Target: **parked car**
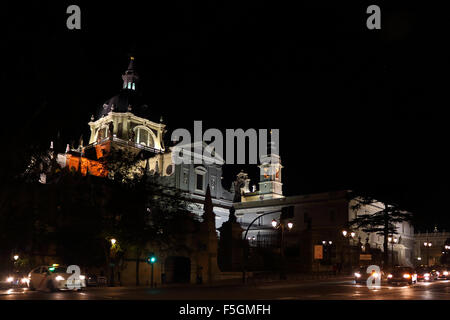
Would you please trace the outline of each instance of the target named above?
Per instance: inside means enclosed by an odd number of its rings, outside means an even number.
[[[438,279],[439,274],[437,270],[429,267],[423,266],[421,266],[416,269],[418,281],[425,281],[429,282],[434,281]]]
[[[40,266],[32,270],[28,275],[28,286],[30,290],[47,290],[51,291],[64,290],[80,290],[86,287],[85,275],[80,275],[79,278],[73,281],[68,278],[72,275],[67,273],[67,267],[56,265],[51,266]]]
[[[356,284],[361,283],[366,283],[368,278],[371,276],[378,277],[381,279],[384,277],[384,273],[381,269],[380,271],[374,270],[369,270],[369,273],[367,272],[368,266],[361,266],[354,274]]]
[[[443,280],[449,280],[450,278],[449,272],[449,268],[445,266],[439,266],[435,268],[437,270],[438,274],[438,279]]]
[[[97,280],[97,275],[93,274],[87,274],[87,277],[86,284],[88,287],[91,286],[96,286],[98,285]]]
[[[395,266],[388,275],[387,278],[389,284],[398,283],[405,283],[412,284],[417,282],[417,278],[418,276],[414,269],[410,267],[402,266]]]
[[[88,274],[87,277],[87,286],[106,286],[107,284],[107,278],[104,276],[99,275],[95,274]]]
[[[0,277],[0,289],[8,289],[12,287],[13,281],[13,276],[12,278],[10,274],[2,274]]]
[[[3,275],[0,279],[0,288],[4,288],[25,287],[27,286],[28,277],[24,274],[19,272],[15,273],[10,273],[6,275]]]

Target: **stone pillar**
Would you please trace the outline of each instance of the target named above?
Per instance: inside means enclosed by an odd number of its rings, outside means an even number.
[[[220,273],[217,263],[217,237],[215,223],[215,215],[213,211],[213,206],[212,202],[210,188],[208,184],[205,197],[203,218],[201,236],[206,250],[204,251],[206,263],[203,267],[204,275],[204,280],[210,283],[214,282],[217,277]]]
[[[234,207],[231,207],[228,221],[224,222],[220,228],[219,227],[220,235],[219,245],[218,252],[218,261],[219,267],[222,272],[227,271],[242,271],[243,254],[244,242],[242,238],[242,234],[243,230],[237,220],[235,215],[235,211]]]

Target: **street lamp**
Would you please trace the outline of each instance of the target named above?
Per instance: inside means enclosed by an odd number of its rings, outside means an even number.
[[[391,243],[391,262],[393,268],[394,265],[394,243],[395,245],[398,241],[398,238],[396,238],[392,235],[393,236],[388,237],[388,242]]]
[[[280,251],[281,261],[282,265],[280,275],[280,279],[286,279],[285,270],[284,271],[285,266],[284,245],[284,233],[285,225],[280,219],[280,223],[279,223],[274,219],[273,218],[272,223],[273,228],[277,229],[280,228],[281,230],[281,240]],[[288,222],[287,225],[288,229],[291,230],[293,226],[293,222]]]
[[[247,239],[248,232],[250,229],[250,228],[254,223],[256,221],[262,217],[270,214],[278,214],[280,213],[279,209],[278,211],[274,211],[268,212],[261,214],[257,215],[249,224],[244,235],[243,239]],[[246,281],[246,269],[247,257],[248,255],[246,249],[247,251],[247,246],[245,246],[243,252],[244,257],[243,262],[243,273],[242,271],[243,279],[243,283],[247,282]],[[277,222],[276,220],[272,220],[272,226],[275,228],[277,226]],[[275,222],[275,226],[274,224]]]
[[[19,257],[18,253],[17,255],[16,253],[13,257],[13,267],[12,265],[13,269],[13,272],[18,272],[17,268],[17,264]]]
[[[356,235],[357,234],[353,231],[350,231],[344,230],[342,232],[343,237],[347,239],[351,238],[352,240],[352,245],[354,245],[354,238]],[[350,268],[351,268],[353,264],[353,259],[351,254],[350,256]],[[345,247],[349,249],[350,251],[350,244],[347,242]],[[342,258],[342,262],[344,260],[343,256]]]
[[[272,227],[276,228],[278,223],[274,218],[271,223],[272,225]]]
[[[331,251],[331,247],[333,243],[333,241],[329,240],[330,241],[324,240],[323,239],[322,243],[324,251],[324,262],[325,260],[328,264],[331,260],[330,251]]]
[[[424,243],[424,247],[426,248],[427,256],[427,266],[429,266],[429,249],[432,245],[432,242],[427,242],[429,241],[425,242]]]
[[[111,270],[110,279],[110,286],[114,286],[114,263],[112,262],[111,261],[113,258],[113,249],[115,248],[117,241],[115,238],[111,238],[110,240],[111,244],[110,252],[110,266]]]

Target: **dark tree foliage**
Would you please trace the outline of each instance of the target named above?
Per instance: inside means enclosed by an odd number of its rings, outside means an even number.
[[[188,203],[179,190],[166,184],[157,173],[150,173],[148,161],[148,155],[143,152],[134,152],[119,148],[114,148],[101,161],[108,172],[109,178],[108,182],[114,195],[108,203],[108,213],[112,215],[110,220],[115,222],[110,229],[110,237],[115,237],[121,245],[122,250],[133,253],[137,262],[144,258],[150,245],[161,252],[182,244],[179,238],[193,231],[194,216],[188,211]],[[139,285],[139,263],[136,263],[136,284]]]
[[[371,207],[380,208],[373,213],[365,214],[359,214],[357,217],[350,221],[350,226],[368,233],[375,233],[384,237],[383,248],[384,250],[383,255],[384,265],[388,266],[388,236],[397,234],[397,228],[396,224],[406,221],[410,221],[412,219],[412,215],[404,210],[399,206],[390,202],[381,200],[376,198],[372,195],[365,193],[354,193],[350,196],[357,201],[352,207],[352,209],[358,211],[365,206],[372,205]]]
[[[112,149],[101,161],[108,173],[108,178],[96,177],[88,173],[84,176],[80,171],[63,169],[57,164],[55,152],[46,150],[35,153],[24,173],[15,179],[9,189],[2,192],[0,200],[0,252],[5,259],[12,251],[22,252],[21,257],[32,257],[44,254],[57,256],[66,264],[76,264],[82,266],[107,266],[112,262],[119,266],[123,255],[134,256],[137,261],[141,261],[148,252],[150,246],[161,251],[180,244],[180,237],[194,230],[195,219],[187,209],[188,203],[178,190],[168,185],[156,174],[151,174],[145,164],[150,155],[139,152],[131,152],[120,149]],[[112,249],[110,241],[113,237],[118,243]],[[139,263],[137,267],[136,283],[139,284]],[[40,263],[31,259],[30,264]]]

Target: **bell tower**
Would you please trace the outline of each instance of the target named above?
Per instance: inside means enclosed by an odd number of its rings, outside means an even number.
[[[281,173],[282,166],[280,156],[276,154],[269,154],[261,157],[260,173],[259,192],[261,196],[261,199],[282,198],[283,196],[282,190]]]

